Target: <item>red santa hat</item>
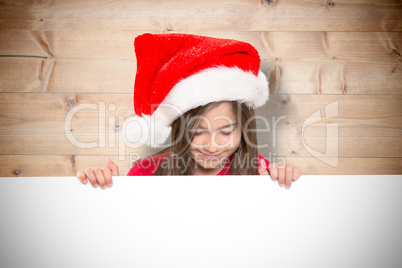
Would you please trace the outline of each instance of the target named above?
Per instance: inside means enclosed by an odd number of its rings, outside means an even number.
[[[250,44],[234,40],[183,34],[144,34],[137,37],[134,43],[137,60],[137,70],[134,89],[134,104],[135,116],[126,122],[123,131],[126,139],[131,142],[146,144],[152,147],[162,147],[169,136],[172,122],[191,109],[213,102],[226,101],[237,101],[243,103],[252,108],[256,108],[264,105],[268,99],[269,90],[266,77],[260,70],[260,60],[257,50]]]

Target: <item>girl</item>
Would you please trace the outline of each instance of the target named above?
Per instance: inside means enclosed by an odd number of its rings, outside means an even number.
[[[250,44],[233,40],[181,34],[163,34],[159,35],[145,34],[135,38],[135,50],[137,58],[137,70],[134,91],[134,106],[136,115],[125,124],[123,133],[128,140],[146,144],[152,147],[160,147],[171,135],[171,144],[157,155],[135,162],[127,176],[144,175],[270,175],[273,180],[278,180],[280,186],[290,188],[292,181],[298,179],[301,175],[300,169],[292,166],[280,167],[262,157],[257,151],[256,122],[254,116],[255,109],[265,104],[268,99],[268,83],[264,74],[259,70],[260,60],[258,53]],[[85,185],[88,178],[94,188],[100,185],[102,189],[112,186],[112,176],[119,176],[118,167],[108,157],[106,167],[76,172],[77,176]]]

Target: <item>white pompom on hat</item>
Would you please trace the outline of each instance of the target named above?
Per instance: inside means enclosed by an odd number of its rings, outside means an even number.
[[[134,109],[136,115],[125,123],[123,130],[123,134],[128,141],[145,144],[155,148],[163,146],[171,132],[171,124],[187,111],[212,102],[227,101],[237,101],[243,103],[252,108],[262,107],[268,99],[269,93],[267,77],[260,71],[260,58],[256,49],[248,43],[227,39],[221,39],[203,36],[180,34],[144,34],[137,37],[134,44],[137,61],[137,70],[134,89]]]

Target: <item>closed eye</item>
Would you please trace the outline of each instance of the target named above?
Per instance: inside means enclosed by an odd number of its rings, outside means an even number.
[[[198,131],[197,133],[197,131],[193,134],[197,136],[204,134],[206,132],[204,131]],[[224,135],[229,135],[233,133],[233,130],[228,132],[224,131],[222,131],[220,132]]]
[[[195,132],[194,130],[194,135],[197,136],[201,135],[209,131],[205,130],[203,131],[197,130]],[[234,129],[227,131],[220,131],[221,134],[226,135],[231,135],[233,133]]]

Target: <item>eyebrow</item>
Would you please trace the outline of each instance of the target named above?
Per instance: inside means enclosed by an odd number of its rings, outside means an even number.
[[[230,124],[223,126],[219,128],[218,129],[218,130],[232,126],[235,126],[239,124],[237,123],[233,123],[235,124]],[[200,126],[197,128],[203,129],[207,129],[207,128]]]

